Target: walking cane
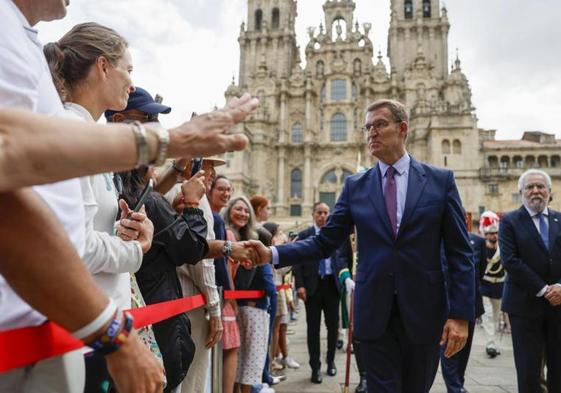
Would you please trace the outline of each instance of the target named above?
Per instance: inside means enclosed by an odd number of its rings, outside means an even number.
[[[354,288],[351,292],[351,301],[349,317],[348,336],[346,354],[346,369],[344,389],[344,393],[349,393],[350,376],[351,354],[353,332],[353,319],[354,297]]]

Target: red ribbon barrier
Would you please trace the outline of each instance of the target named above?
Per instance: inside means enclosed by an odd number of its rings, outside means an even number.
[[[45,359],[57,356],[83,347],[84,343],[73,336],[63,328],[53,322],[47,322],[39,326],[27,327],[0,332],[0,372],[4,372],[29,365]],[[134,317],[134,327],[138,328],[153,324],[187,311],[203,306],[206,301],[201,294],[196,296],[178,299],[149,305],[144,307],[128,310]]]
[[[0,332],[0,372],[5,372],[15,368],[20,368],[51,357],[59,356],[67,352],[83,347],[85,343],[75,338],[63,328],[52,322],[48,322],[41,325],[32,327],[28,327]]]
[[[157,303],[129,310],[134,317],[134,327],[138,329],[138,328],[153,324],[172,317],[179,314],[204,306],[206,302],[203,295],[197,295],[195,296]]]
[[[42,360],[60,355],[83,347],[84,343],[80,340],[75,338],[63,328],[53,322],[47,322],[38,326],[21,328],[0,332],[0,373],[32,364]],[[204,306],[206,302],[202,294],[195,296],[157,303],[134,309],[128,310],[134,317],[134,327],[138,328],[157,323],[161,321],[182,313]],[[266,292],[258,290],[250,290],[246,291],[224,291],[224,299],[251,299],[264,297]],[[276,290],[291,289],[291,285],[279,285]]]
[[[233,291],[231,290],[227,290],[225,291],[224,292],[224,298],[225,300],[236,299],[251,299],[260,298],[265,296],[265,292],[261,290],[237,290]]]

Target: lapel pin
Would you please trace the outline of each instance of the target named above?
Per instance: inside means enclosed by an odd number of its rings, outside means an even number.
[[[558,222],[558,219],[556,218],[554,218],[554,222]]]

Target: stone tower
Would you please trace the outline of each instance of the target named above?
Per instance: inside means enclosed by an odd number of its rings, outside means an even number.
[[[445,9],[440,10],[440,0],[391,0],[391,15],[388,39],[388,56],[395,71],[395,75],[398,80],[402,79],[407,68],[415,62],[418,52],[423,52],[427,65],[432,69],[434,77],[439,80],[443,80],[448,72],[448,34],[450,26]]]
[[[242,23],[238,40],[240,47],[239,81],[242,86],[248,84],[248,79],[257,72],[262,60],[265,59],[265,64],[270,73],[275,77],[288,76],[298,56],[298,48],[296,43],[295,20],[297,14],[295,0],[248,0],[248,8],[247,25]]]

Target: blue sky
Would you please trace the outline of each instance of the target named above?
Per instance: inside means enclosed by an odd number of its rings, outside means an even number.
[[[193,111],[202,112],[224,104],[224,91],[238,71],[239,52],[237,40],[241,22],[247,19],[247,0],[72,0],[65,20],[38,24],[42,42],[56,40],[78,22],[94,21],[114,28],[129,40],[135,67],[133,78],[136,84],[164,97],[164,102],[174,107],[171,114],[161,118],[165,126],[173,126],[188,118]],[[450,58],[455,57],[455,48],[459,49],[463,70],[469,79],[480,127],[498,130],[497,137],[501,139],[518,139],[524,130],[539,130],[555,134],[561,139],[561,38],[561,23],[557,23],[561,10],[561,2],[550,0],[446,0],[451,27],[449,39]],[[371,36],[375,49],[386,53],[387,31],[389,20],[389,0],[356,0],[355,16],[360,23],[369,22],[373,25]],[[322,9],[323,0],[300,0],[298,4],[297,33],[300,47],[304,48],[307,42],[307,26],[318,26],[323,16]]]

